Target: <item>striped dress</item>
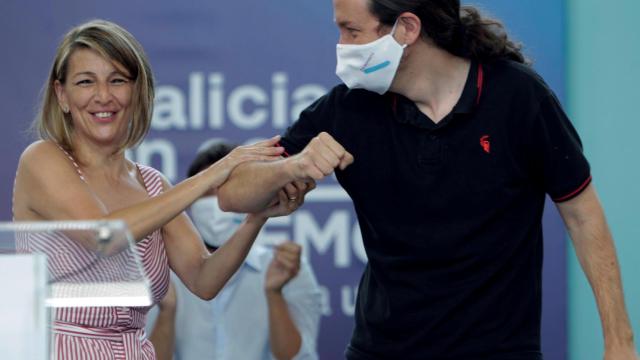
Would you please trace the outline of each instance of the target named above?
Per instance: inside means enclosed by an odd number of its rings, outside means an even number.
[[[53,359],[106,359],[155,359],[155,351],[144,331],[147,313],[150,307],[77,307],[55,309],[52,333],[51,354]],[[106,281],[105,277],[119,277],[118,271],[130,256],[124,252],[108,259],[106,263],[101,260],[100,271],[86,271],[95,259],[95,255],[60,232],[49,233],[26,233],[22,236],[17,236],[16,243],[18,252],[32,252],[45,253],[48,258],[48,269],[51,278],[74,282]],[[159,302],[167,292],[169,283],[169,266],[160,228],[137,243],[135,247],[151,285],[151,290],[154,303]],[[153,168],[136,164],[143,179],[149,197],[156,196],[162,192],[161,174]],[[86,181],[77,164],[71,156],[66,154],[74,164],[81,179]]]

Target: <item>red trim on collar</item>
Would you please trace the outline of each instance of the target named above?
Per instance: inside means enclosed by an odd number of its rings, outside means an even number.
[[[481,63],[478,64],[477,81],[477,92],[476,105],[479,105],[483,89],[484,81],[484,74],[483,67]],[[395,94],[391,94],[392,96],[392,109],[394,114],[397,114],[397,95]]]

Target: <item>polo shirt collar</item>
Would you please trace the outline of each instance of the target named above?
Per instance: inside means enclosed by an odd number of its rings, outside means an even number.
[[[401,95],[393,93],[389,93],[392,107],[394,111],[395,119],[400,123],[404,123],[415,126],[420,128],[431,129],[442,127],[448,123],[454,115],[463,114],[471,114],[476,108],[482,88],[482,84],[478,81],[479,71],[479,66],[477,60],[471,60],[471,63],[463,91],[460,98],[450,113],[437,124],[431,119],[420,111],[414,102]]]

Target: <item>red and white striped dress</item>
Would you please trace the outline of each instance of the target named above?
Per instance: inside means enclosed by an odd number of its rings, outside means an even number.
[[[155,359],[155,351],[144,331],[147,313],[150,307],[78,307],[74,308],[57,308],[54,313],[53,334],[51,347],[53,359],[97,359]],[[18,252],[35,252],[48,254],[48,269],[52,278],[62,278],[80,281],[91,281],[94,275],[86,270],[96,256],[63,234],[57,232],[44,234],[26,233],[22,236],[17,236],[16,243]],[[167,292],[169,283],[169,269],[161,229],[157,229],[135,246],[149,280],[154,303],[159,302]],[[148,195],[152,197],[161,193],[163,188],[160,173],[153,168],[136,164],[142,176]],[[113,255],[113,269],[121,268],[123,259]],[[81,180],[86,180],[77,164],[71,156],[67,155],[75,165]],[[100,280],[104,280],[105,273],[101,270]]]

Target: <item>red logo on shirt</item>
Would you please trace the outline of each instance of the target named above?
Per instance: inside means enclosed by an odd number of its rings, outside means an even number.
[[[490,146],[489,135],[483,135],[480,139],[480,144],[483,149],[486,153],[490,153]]]

